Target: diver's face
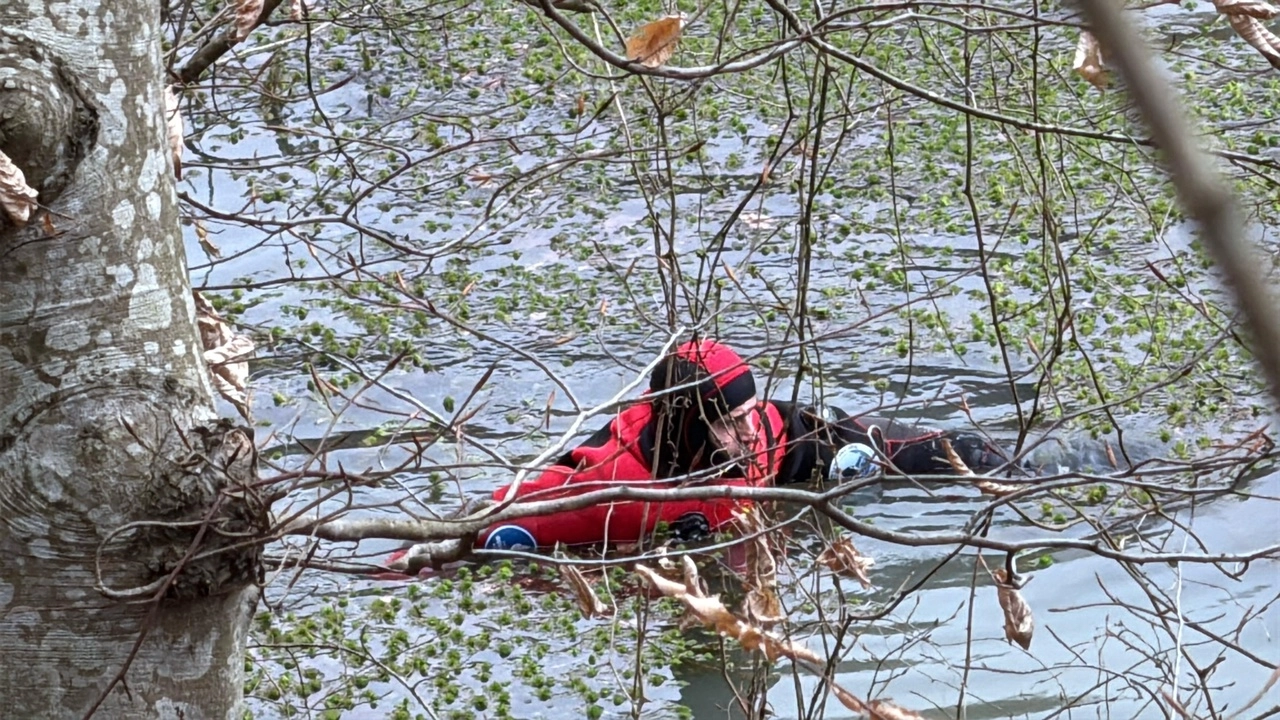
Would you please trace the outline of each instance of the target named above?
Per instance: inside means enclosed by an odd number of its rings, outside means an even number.
[[[757,400],[753,397],[735,408],[709,425],[711,436],[717,446],[735,460],[750,456],[757,433]]]

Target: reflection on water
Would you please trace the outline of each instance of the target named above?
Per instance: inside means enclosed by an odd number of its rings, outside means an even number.
[[[402,514],[398,501],[425,515],[487,495],[510,478],[511,469],[557,439],[580,409],[610,400],[666,339],[652,324],[662,301],[653,249],[643,226],[651,209],[628,164],[573,164],[551,181],[518,194],[510,213],[486,217],[478,210],[493,193],[475,178],[479,168],[512,176],[577,156],[587,140],[604,147],[619,130],[608,115],[581,136],[545,137],[564,120],[559,105],[522,111],[466,152],[436,154],[427,141],[456,142],[467,134],[448,122],[412,123],[416,114],[507,103],[499,94],[426,93],[398,108],[356,81],[315,99],[339,132],[371,136],[407,155],[422,172],[371,194],[352,215],[418,252],[402,257],[349,224],[330,221],[279,229],[342,195],[308,198],[340,156],[303,129],[317,107],[310,99],[276,111],[270,124],[246,111],[233,142],[215,145],[230,129],[221,119],[195,124],[203,162],[193,162],[182,187],[197,201],[228,213],[251,205],[262,226],[209,226],[223,257],[219,262],[194,262],[193,283],[220,289],[247,288],[248,307],[238,320],[262,332],[308,326],[363,345],[356,356],[370,375],[387,359],[374,340],[408,341],[429,357],[431,370],[395,372],[340,412],[309,390],[308,362],[322,373],[350,369],[353,358],[325,357],[309,334],[273,345],[253,366],[261,435],[277,433],[264,457],[291,467],[323,446],[352,472],[396,466],[427,442],[422,468],[359,494],[369,513]],[[1209,566],[1144,565],[1146,583],[1113,562],[1079,550],[1019,559],[1037,626],[1030,652],[1005,643],[994,588],[973,553],[857,540],[861,550],[876,559],[873,590],[807,571],[803,552],[823,528],[795,537],[797,557],[781,577],[796,634],[812,648],[828,648],[840,627],[845,633],[834,680],[862,697],[890,697],[931,717],[1158,717],[1160,678],[1176,665],[1183,683],[1214,662],[1219,645],[1204,641],[1212,633],[1236,645],[1207,677],[1220,702],[1238,706],[1261,687],[1267,672],[1248,657],[1279,661],[1276,560],[1259,560],[1236,580]],[[968,355],[921,327],[905,358],[896,349],[907,322],[894,308],[907,299],[959,327],[989,310],[975,239],[952,210],[923,218],[953,192],[954,166],[933,182],[917,173],[934,158],[898,157],[899,205],[862,191],[879,171],[834,165],[841,196],[823,192],[815,200],[815,259],[806,288],[811,334],[827,335],[811,349],[820,387],[804,382],[799,398],[949,427],[975,423],[1007,445],[1014,441],[1017,410],[1041,392],[1032,358],[1015,353],[1007,370],[984,340],[957,339]],[[740,117],[742,132],[698,126],[706,157],[676,168],[669,208],[674,253],[685,273],[699,274],[708,251],[739,274],[718,299],[718,332],[769,371],[769,392],[789,396],[800,355],[781,315],[798,293],[793,226],[805,208],[784,181],[763,189],[748,221],[738,222],[711,248],[711,237],[757,180],[777,125],[745,100],[723,111]],[[1090,288],[1116,283],[1112,300],[1142,293],[1137,315],[1155,302],[1178,304],[1148,288],[1118,284],[1153,263],[1182,262],[1192,251],[1193,232],[1171,220],[1155,243],[1126,228],[1111,207],[1133,202],[1128,189],[1066,219],[1061,237],[1014,239],[985,251],[990,262],[1007,264],[1010,299],[1024,301],[1038,293],[1017,285],[1011,273],[1037,273],[1020,261],[1059,246],[1081,257]],[[717,664],[675,664],[681,700],[698,719],[740,717],[735,700],[760,682],[777,718],[852,716],[818,690],[817,678],[789,667],[752,671],[757,661],[730,647],[728,679]],[[426,282],[424,294],[455,313],[470,312],[489,340],[426,321],[422,310],[392,316],[383,305],[367,313],[391,318],[377,333],[331,302],[349,286],[285,282],[343,271],[348,252],[365,263],[361,272],[393,272]],[[919,533],[955,533],[987,503],[968,486],[896,482],[852,494],[844,507],[882,528]],[[1170,511],[1215,553],[1280,543],[1275,504],[1280,478],[1262,474],[1247,485],[1253,497],[1225,496]],[[1034,451],[1028,462],[1045,470],[1103,468],[1112,462],[1099,445],[1073,442],[1066,450],[1052,442]],[[1146,405],[1125,415],[1126,447],[1140,455],[1165,455],[1160,412]],[[1130,550],[1146,537],[1166,551],[1201,548],[1168,520],[1154,517],[1124,526]],[[474,393],[476,402],[463,431],[492,452],[481,454],[454,434],[440,437],[423,407],[441,416]],[[882,123],[872,117],[851,129],[837,160],[883,152]],[[297,613],[314,611],[313,597],[366,599],[319,573],[299,581]],[[536,658],[562,676],[581,673],[588,662],[560,637],[553,656]],[[992,536],[1021,539],[1047,536],[1005,508],[994,517]],[[856,621],[903,586],[928,581],[881,620]],[[1075,299],[1079,318],[1107,330],[1106,310],[1082,290]],[[384,154],[346,149],[369,178],[384,169]],[[523,717],[579,709],[561,698],[540,705],[530,695]],[[313,153],[325,162],[257,172],[253,166]],[[1116,357],[1145,363],[1141,335],[1124,337]],[[1125,230],[1112,246],[1097,242],[1094,222]],[[675,718],[666,687],[645,712]],[[187,235],[189,257],[205,257],[193,225]],[[271,200],[250,189],[256,184],[289,190]],[[343,191],[364,192],[363,179],[339,178]],[[1183,608],[1183,623],[1157,618],[1175,604]],[[926,127],[935,119],[908,118],[897,131]],[[367,542],[358,552],[383,553],[392,543]],[[520,73],[496,59],[488,74]],[[491,618],[479,612],[466,627],[486,627]],[[1095,187],[1070,188],[1074,203]],[[509,155],[503,132],[521,138]],[[395,79],[417,89],[420,75]],[[351,50],[329,47],[332,60]],[[1211,282],[1194,292],[1214,296]]]
[[[1280,607],[1273,602],[1280,575],[1280,559],[1261,560],[1237,580],[1207,565],[1146,565],[1142,582],[1117,563],[1080,550],[1054,553],[1051,564],[1031,571],[1023,595],[1035,613],[1035,635],[1029,652],[1006,642],[993,584],[970,551],[939,567],[947,552],[942,548],[910,548],[861,539],[858,548],[878,560],[872,576],[877,589],[866,593],[847,580],[839,591],[872,603],[932,572],[929,583],[887,617],[870,623],[853,622],[834,678],[842,687],[863,698],[889,698],[930,718],[1093,717],[1162,717],[1159,700],[1166,666],[1180,664],[1182,682],[1193,685],[1195,671],[1218,662],[1209,681],[1218,703],[1239,707],[1261,689],[1271,671],[1251,660],[1273,663],[1280,652]],[[906,483],[875,496],[861,495],[857,515],[880,526],[904,531],[943,532],[960,527],[981,504],[976,495],[960,491],[929,495]],[[1223,496],[1176,514],[1178,522],[1194,521],[1196,535],[1218,552],[1243,552],[1280,541],[1272,502]],[[777,718],[858,717],[832,698],[814,705],[821,679],[784,664],[770,677],[769,703]],[[701,718],[745,718],[735,700],[735,688],[718,668],[680,668],[676,677],[686,683],[681,699]],[[1185,534],[1158,520],[1143,529],[1166,553],[1196,546]],[[809,648],[829,648],[836,624],[797,623]],[[1263,497],[1280,494],[1280,473],[1254,479],[1249,492]],[[1003,516],[992,531],[994,537],[1030,536],[1014,517]],[[1161,621],[1154,613],[1167,611],[1175,597],[1186,614],[1180,631],[1173,612]],[[1239,648],[1223,653],[1212,636],[1227,638]],[[836,587],[822,586],[813,594],[828,601],[836,595]],[[729,675],[742,688],[755,675]],[[986,562],[996,568],[1003,558],[987,553]],[[839,618],[841,607],[830,605],[828,618]],[[1178,654],[1178,636],[1189,661]],[[867,605],[844,609],[866,613]]]

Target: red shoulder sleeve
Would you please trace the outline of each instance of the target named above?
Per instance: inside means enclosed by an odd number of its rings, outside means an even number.
[[[544,547],[562,543],[568,545],[634,543],[652,533],[659,523],[671,524],[677,521],[698,520],[714,531],[729,522],[741,504],[730,499],[720,499],[653,503],[628,501],[604,503],[575,510],[519,519],[488,528],[478,537],[479,546],[489,549],[507,549]],[[524,482],[517,491],[518,502],[560,498],[620,485],[643,487],[669,487],[670,481],[664,478],[654,479],[647,460],[641,456],[639,438],[651,416],[648,404],[639,404],[626,410],[614,419],[607,428],[571,451],[556,464],[539,475]],[[509,486],[494,492],[495,499],[504,500],[510,490]],[[722,482],[735,485],[760,484],[739,478]]]

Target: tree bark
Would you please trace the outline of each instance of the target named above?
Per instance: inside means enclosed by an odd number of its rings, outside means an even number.
[[[4,717],[203,718],[240,718],[244,651],[261,550],[235,545],[266,520],[249,487],[257,465],[249,432],[216,420],[188,285],[162,110],[159,12],[146,0],[11,1],[0,5],[0,149],[22,169],[43,207],[25,228],[16,228],[0,215],[0,695]]]

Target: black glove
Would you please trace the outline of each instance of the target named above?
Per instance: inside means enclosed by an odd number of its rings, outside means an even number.
[[[688,512],[669,524],[669,530],[673,539],[677,542],[694,542],[702,540],[711,535],[711,528],[705,515],[697,512]]]

